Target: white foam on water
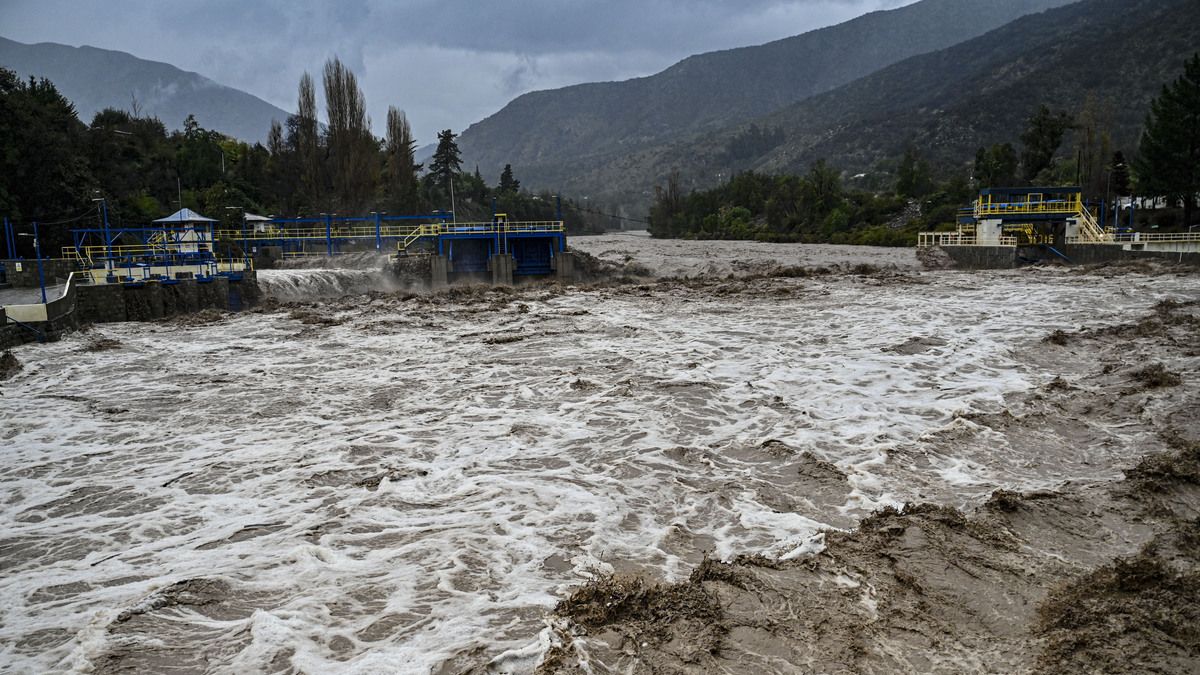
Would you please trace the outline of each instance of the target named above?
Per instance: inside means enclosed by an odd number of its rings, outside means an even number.
[[[506,308],[375,302],[341,314],[343,325],[313,328],[283,314],[241,315],[207,326],[126,323],[100,326],[93,333],[121,341],[116,351],[82,352],[85,336],[16,350],[26,369],[4,386],[0,437],[1,601],[0,660],[15,672],[85,669],[123,637],[106,634],[115,618],[179,580],[220,578],[231,584],[233,615],[216,620],[180,607],[161,611],[250,641],[212,671],[261,670],[283,651],[304,672],[429,672],[452,657],[500,658],[496,667],[527,672],[547,644],[545,614],[592,570],[645,571],[670,580],[685,577],[705,551],[799,556],[819,550],[821,527],[920,497],[893,453],[921,453],[931,434],[956,424],[960,413],[997,411],[1007,396],[1045,381],[1015,357],[1052,330],[1107,323],[1166,297],[1195,298],[1198,290],[1186,278],[1126,276],[1117,294],[1092,278],[1047,274],[941,274],[887,287],[854,277],[781,281],[793,294],[727,297],[669,289],[644,293],[603,290],[520,296]],[[793,457],[775,457],[755,448],[770,438],[809,452],[848,473],[847,503],[783,511],[763,496],[794,473]],[[968,457],[933,457],[922,479],[948,494],[977,495],[995,486],[1019,489],[1036,481],[1012,463],[979,450]],[[352,279],[312,281],[312,271],[287,270],[266,284],[275,289],[323,284],[340,296]],[[918,335],[945,343],[913,355],[884,350]],[[488,341],[495,335],[524,335],[516,343]]]
[[[372,291],[389,292],[399,289],[393,278],[378,269],[311,269],[270,269],[257,271],[258,282],[265,296],[284,302],[303,302],[322,299],[339,298],[348,295],[359,295]]]

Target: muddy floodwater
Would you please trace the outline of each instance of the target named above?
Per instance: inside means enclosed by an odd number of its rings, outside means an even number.
[[[594,573],[633,572],[669,582],[685,579],[704,558],[754,554],[789,560],[821,550],[825,531],[848,531],[875,510],[914,501],[973,508],[997,490],[1046,490],[1070,481],[1112,480],[1142,452],[1140,431],[1087,422],[1030,436],[975,435],[975,443],[946,441],[973,414],[999,413],[1012,397],[1043,387],[1056,376],[1037,364],[1047,334],[1113,324],[1165,301],[1200,299],[1196,276],[1129,273],[1108,277],[1057,269],[970,273],[920,270],[911,250],[737,244],[717,256],[706,242],[656,242],[627,234],[572,241],[603,261],[644,265],[690,280],[490,291],[474,288],[426,297],[375,284],[372,270],[285,270],[261,273],[264,290],[285,303],[243,314],[204,314],[168,322],[99,325],[55,343],[14,349],[22,368],[3,385],[0,401],[0,669],[9,672],[306,672],[395,673],[532,672],[552,644],[551,610]],[[828,274],[741,279],[775,265],[841,266]],[[811,470],[793,469],[799,452]],[[852,273],[866,263],[877,273]]]

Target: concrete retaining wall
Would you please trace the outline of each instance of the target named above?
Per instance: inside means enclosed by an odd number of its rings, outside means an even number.
[[[80,286],[79,291],[79,307],[80,321],[92,323],[127,321],[149,321],[209,309],[230,310],[230,298],[234,291],[241,294],[243,306],[250,306],[244,301],[248,294],[256,302],[258,293],[256,279],[251,278],[235,283],[222,276],[203,283],[193,280],[183,280],[173,284],[150,282],[143,285],[108,285]]]
[[[1154,260],[1200,266],[1200,253],[1133,250],[1126,250],[1119,244],[1068,244],[1056,248],[1069,260],[1066,261],[1043,247],[1035,246],[1017,247],[961,246],[944,246],[940,248],[954,261],[955,267],[963,269],[1012,269],[1020,264],[1036,261],[1085,265],[1137,260]]]
[[[1185,264],[1193,266],[1200,266],[1200,253],[1192,252],[1149,251],[1141,250],[1125,250],[1121,245],[1087,244],[1075,244],[1073,245],[1064,245],[1061,250],[1070,260],[1072,264],[1095,264],[1119,261],[1140,260],[1159,260]]]
[[[1016,267],[1018,261],[1015,247],[1007,246],[942,246],[941,249],[954,261],[955,267],[966,269],[1011,269]]]
[[[31,288],[40,286],[36,259],[6,260],[0,260],[5,265],[7,281],[13,288]],[[63,259],[43,259],[42,263],[47,286],[53,285],[56,279],[66,279],[76,268],[74,261]],[[21,270],[16,270],[19,262]]]
[[[41,332],[47,340],[54,340],[86,323],[103,323],[127,321],[147,321],[209,309],[229,310],[250,307],[262,298],[255,272],[245,272],[241,281],[232,281],[222,276],[203,283],[190,279],[168,284],[149,282],[142,284],[81,284],[72,279],[62,297],[45,305],[12,306],[12,317]],[[37,340],[39,334],[9,321],[8,317],[0,312],[0,348]]]

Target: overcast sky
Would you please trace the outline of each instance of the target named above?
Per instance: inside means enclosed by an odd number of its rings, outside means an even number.
[[[0,0],[0,34],[21,42],[54,42],[122,50],[142,58],[166,62],[254,94],[286,110],[295,110],[296,84],[305,69],[318,77],[324,60],[337,54],[359,77],[376,131],[380,131],[388,105],[405,109],[421,144],[432,142],[438,129],[451,128],[457,132],[492,113],[521,93],[583,82],[624,79],[652,74],[691,54],[770,41],[840,22],[867,12],[909,4],[912,0],[526,0],[518,2],[475,0],[217,0],[182,2],[167,0]]]

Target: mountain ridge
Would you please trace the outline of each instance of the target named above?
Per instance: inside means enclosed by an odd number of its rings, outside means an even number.
[[[249,93],[219,83],[198,73],[184,70],[168,63],[143,59],[126,52],[87,46],[74,47],[51,42],[27,44],[0,36],[0,65],[15,71],[22,77],[44,77],[52,81],[61,93],[74,103],[81,120],[87,124],[95,113],[105,108],[131,109],[135,97],[143,115],[157,117],[169,128],[180,129],[187,114],[194,114],[201,125],[249,142],[265,141],[272,118],[284,123],[289,113]]]
[[[713,175],[749,170],[771,173],[803,171],[821,158],[848,172],[867,171],[883,158],[900,154],[910,144],[937,165],[967,164],[977,146],[1016,141],[1025,120],[1041,104],[1078,115],[1090,95],[1098,108],[1110,106],[1114,148],[1135,146],[1144,114],[1163,83],[1180,73],[1190,45],[1200,44],[1200,5],[1188,0],[1086,0],[1037,16],[1024,17],[974,40],[900,62],[837,89],[807,99],[752,122],[761,126],[785,129],[787,138],[774,148],[740,165],[727,163],[720,150],[740,132],[738,126],[652,148],[597,169],[578,183],[603,182],[618,193],[629,194],[663,181],[671,170],[680,168],[685,187],[702,188],[714,185]]]
[[[491,173],[510,163],[529,186],[554,188],[562,184],[564,178],[599,161],[653,143],[760,117],[788,104],[834,88],[910,56],[940,49],[1029,13],[1066,4],[1074,0],[1015,0],[998,4],[989,0],[923,0],[903,7],[869,13],[846,22],[756,46],[742,47],[690,56],[654,75],[617,82],[588,83],[522,94],[496,113],[464,130],[459,141],[465,161]]]

